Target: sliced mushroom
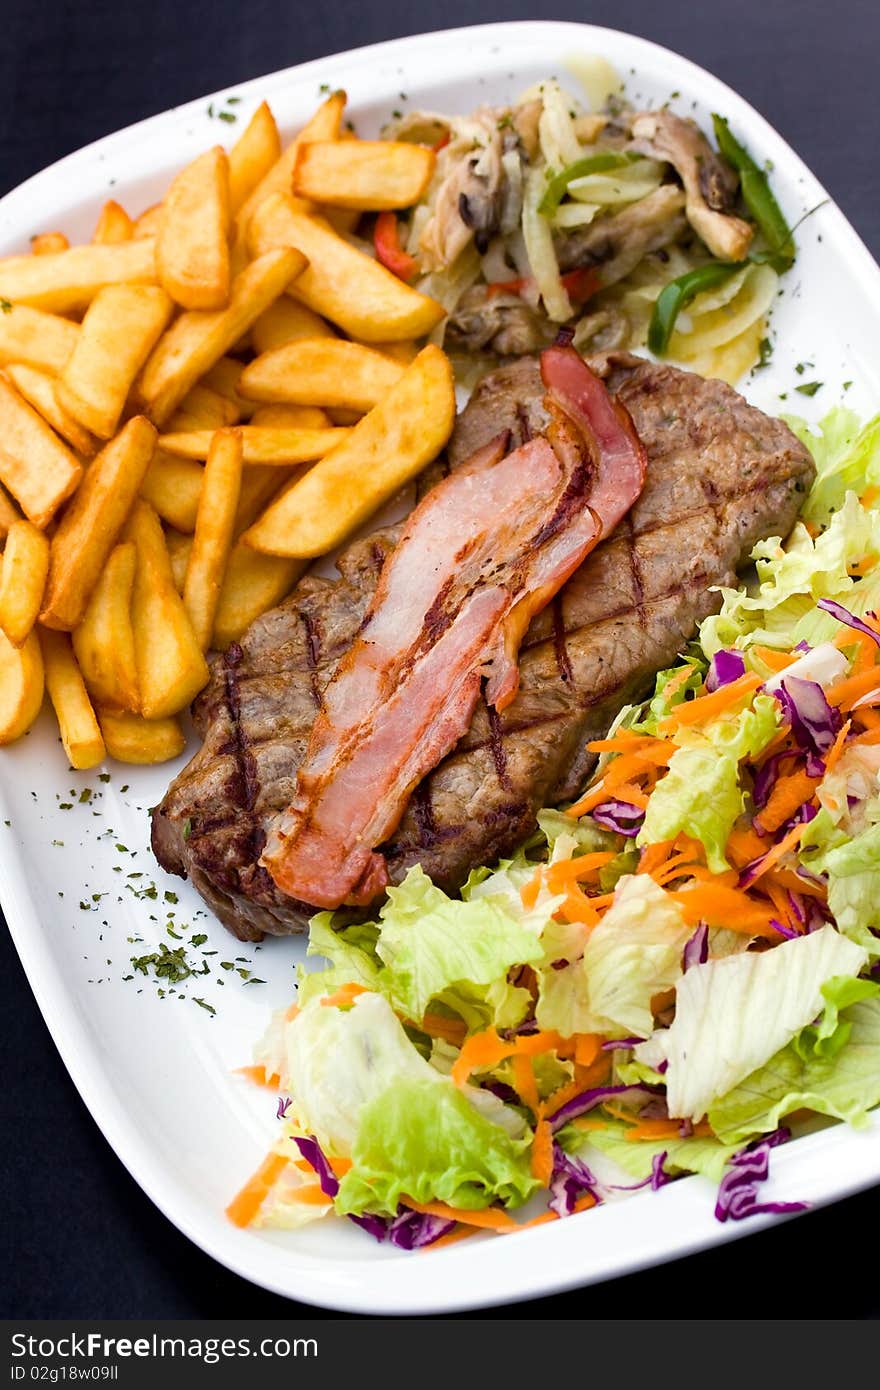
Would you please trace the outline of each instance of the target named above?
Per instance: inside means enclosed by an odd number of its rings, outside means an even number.
[[[445,168],[435,200],[433,214],[420,234],[419,243],[425,269],[443,269],[454,261],[472,238],[480,252],[485,251],[491,237],[498,229],[502,209],[503,169],[502,160],[503,146],[497,111],[482,107],[467,123],[467,132],[457,136],[441,153]]]
[[[713,255],[724,260],[739,261],[745,258],[753,236],[752,226],[731,212],[737,188],[737,176],[713,149],[696,123],[667,111],[639,113],[632,118],[630,148],[634,151],[672,164],[681,178],[686,194],[686,214],[689,222]]]
[[[627,276],[645,256],[675,241],[686,228],[685,195],[677,186],[666,184],[616,213],[599,216],[586,227],[556,238],[555,245],[560,268],[564,272],[587,266],[597,266],[603,289]]]
[[[472,352],[487,350],[503,356],[517,356],[539,351],[553,341],[557,328],[515,294],[491,292],[484,286],[475,286],[466,292],[447,324],[446,339],[449,346]]]

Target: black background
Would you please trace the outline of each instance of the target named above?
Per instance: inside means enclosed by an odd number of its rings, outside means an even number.
[[[530,3],[491,4],[484,0],[383,0],[383,4],[289,0],[149,0],[4,0],[0,68],[0,193],[90,140],[188,99],[310,58],[409,33],[505,19],[553,18],[587,21],[636,33],[676,49],[730,83],[786,137],[836,199],[875,255],[880,256],[877,146],[880,9],[876,0],[702,0],[588,0],[542,8]],[[5,932],[0,933],[0,1283],[0,1316],[53,1318],[322,1317],[321,1313],[270,1295],[235,1277],[197,1250],[160,1215],[118,1162],[87,1113],[58,1058]],[[514,1317],[863,1317],[880,1316],[880,1295],[869,1258],[880,1222],[880,1187],[742,1242],[604,1285],[498,1310]]]

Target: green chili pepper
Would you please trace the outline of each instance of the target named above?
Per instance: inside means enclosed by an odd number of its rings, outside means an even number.
[[[771,189],[765,173],[758,166],[748,152],[731,134],[727,119],[717,114],[713,114],[713,125],[720,152],[739,174],[743,200],[767,242],[769,253],[753,255],[751,259],[765,261],[780,273],[790,268],[795,258],[795,251],[792,233]]]
[[[550,179],[544,194],[538,206],[538,211],[545,216],[550,216],[555,212],[572,181],[590,174],[606,172],[621,168],[635,161],[639,156],[631,152],[617,152],[609,151],[586,156],[565,168]]]
[[[679,313],[699,293],[717,287],[742,268],[743,263],[712,261],[697,268],[672,281],[663,288],[655,304],[648,332],[648,348],[658,357],[664,356]]]

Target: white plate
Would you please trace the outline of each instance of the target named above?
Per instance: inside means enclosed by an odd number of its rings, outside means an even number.
[[[255,1233],[232,1228],[223,1207],[268,1149],[273,1135],[274,1101],[230,1074],[246,1062],[271,1008],[289,1001],[302,945],[288,939],[242,948],[206,913],[192,888],[160,872],[149,852],[147,808],[159,800],[176,766],[148,770],[109,764],[111,780],[67,771],[50,716],[45,713],[32,733],[0,758],[0,893],[14,939],[43,1015],[77,1087],[111,1145],[152,1200],[192,1240],[232,1270],[278,1293],[331,1308],[377,1314],[444,1312],[542,1295],[643,1267],[762,1228],[766,1218],[722,1226],[713,1219],[713,1186],[699,1177],[506,1239],[486,1238],[415,1256],[383,1248],[347,1223],[322,1223],[298,1233]],[[508,102],[534,81],[553,73],[577,91],[571,61],[584,54],[602,53],[617,66],[634,101],[672,104],[707,125],[711,110],[722,111],[759,161],[772,160],[774,186],[791,221],[827,198],[821,187],[775,131],[731,90],[686,60],[641,39],[592,26],[544,22],[493,25],[416,37],[312,62],[165,113],[81,150],[33,178],[0,202],[0,254],[25,249],[32,232],[60,227],[74,240],[88,239],[102,202],[111,195],[136,213],[159,197],[173,171],[212,142],[231,142],[261,99],[268,98],[285,133],[294,131],[329,87],[345,87],[360,133],[373,134],[394,108],[422,106],[464,113],[483,101]],[[839,210],[827,203],[799,229],[799,256],[774,313],[773,362],[745,388],[751,400],[769,410],[791,409],[815,419],[841,396],[865,414],[880,401],[880,272]],[[826,1203],[874,1183],[880,1170],[880,1124],[861,1134],[837,1126],[775,1152],[768,1196]],[[130,957],[178,943],[164,933],[167,912],[208,936],[212,972],[160,1001],[155,984],[131,972]],[[253,969],[266,983],[253,986],[217,966],[221,960]],[[813,399],[791,394],[795,385],[814,380],[826,383]],[[237,125],[209,116],[209,104],[237,115]],[[196,995],[218,1008],[215,1018],[194,1003]],[[157,897],[133,896],[155,882]],[[795,364],[812,363],[799,377]]]

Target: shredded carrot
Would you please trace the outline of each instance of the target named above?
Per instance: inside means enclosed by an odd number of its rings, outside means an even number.
[[[796,847],[803,835],[805,828],[805,824],[801,823],[791,828],[765,855],[763,861],[757,869],[752,880],[751,886],[792,849]]]
[[[609,1078],[612,1063],[610,1054],[600,1053],[592,1065],[585,1067],[576,1065],[574,1078],[555,1091],[544,1103],[543,1109],[545,1116],[552,1118],[563,1106],[586,1091],[601,1085]]]
[[[280,1077],[274,1073],[269,1076],[266,1075],[265,1067],[260,1065],[244,1066],[236,1069],[234,1074],[239,1075],[257,1085],[277,1090],[280,1085]]]
[[[472,1237],[475,1230],[471,1227],[458,1226],[452,1230],[429,1244],[418,1247],[419,1253],[427,1253],[458,1242],[463,1239]]]
[[[699,867],[692,864],[690,856],[686,851],[672,856],[661,868],[656,870],[652,876],[659,886],[664,886],[675,878],[683,876],[687,869]]]
[[[752,654],[773,671],[779,671],[785,669],[797,659],[793,654],[784,652],[761,645],[756,645],[751,648]]]
[[[320,1183],[316,1182],[296,1189],[295,1194],[296,1200],[305,1204],[314,1205],[332,1205],[332,1200],[322,1189]]]
[[[534,907],[538,897],[543,880],[543,865],[537,869],[533,878],[523,885],[520,891],[520,895],[523,906],[527,911]]]
[[[519,1229],[518,1224],[504,1211],[498,1208],[486,1208],[472,1211],[454,1208],[441,1201],[432,1201],[425,1203],[420,1203],[407,1197],[402,1197],[403,1204],[412,1210],[428,1215],[433,1215],[443,1219],[454,1220],[472,1227],[504,1233]]]
[[[870,508],[880,499],[880,485],[869,485],[865,490],[860,499],[864,506]]]
[[[549,1122],[542,1115],[537,1122],[534,1133],[531,1158],[531,1170],[534,1177],[545,1187],[549,1187],[553,1171],[553,1135]]]
[[[803,895],[816,898],[825,901],[827,895],[824,887],[819,883],[803,878],[793,871],[777,865],[763,876],[763,881],[765,885],[772,882],[775,886],[797,892]]]
[[[369,991],[363,986],[353,982],[344,985],[334,993],[321,999],[321,1004],[325,1006],[346,1007],[351,1005],[356,997]]]
[[[870,730],[877,729],[880,725],[880,711],[867,706],[863,706],[852,710],[853,717],[857,718],[864,728]]]
[[[641,874],[645,873],[653,875],[669,857],[673,852],[675,842],[670,840],[647,845],[642,849],[638,866],[636,872]]]
[[[765,852],[767,845],[752,827],[734,827],[729,836],[726,846],[726,856],[738,868],[742,868]]]
[[[876,692],[880,695],[880,667],[874,667],[841,681],[827,689],[826,694],[829,703],[843,710],[850,710],[858,699]]]
[[[672,1119],[658,1119],[640,1119],[626,1130],[624,1137],[627,1141],[640,1142],[648,1142],[660,1139],[672,1139],[680,1137],[680,1121]],[[707,1137],[712,1135],[711,1127],[705,1121],[693,1126],[693,1136],[698,1137]],[[620,1118],[628,1118],[624,1114]]]
[[[616,856],[611,852],[605,851],[585,854],[569,860],[560,861],[549,866],[547,872],[547,885],[551,892],[556,893],[564,889],[570,880],[579,880],[595,876],[600,868],[608,864]]]
[[[859,561],[852,563],[848,567],[848,572],[852,577],[859,578],[871,572],[875,568],[877,561],[875,556],[864,556]]]
[[[802,770],[786,776],[781,776],[775,784],[767,803],[756,818],[756,822],[767,832],[772,832],[778,829],[798,811],[800,807],[813,798],[821,777],[812,777]]]
[[[862,745],[872,745],[880,743],[880,724],[872,728],[866,733],[859,738],[858,742]]]
[[[440,1038],[459,1047],[466,1037],[467,1029],[466,1024],[461,1020],[452,1019],[428,1012],[424,1016],[420,1024],[415,1025],[421,1031],[431,1036]]]
[[[824,759],[826,774],[833,769],[841,756],[852,725],[852,720],[848,719],[844,723],[838,733],[834,743]]]
[[[697,724],[714,717],[735,705],[758,688],[763,683],[761,678],[757,673],[747,672],[744,675],[710,693],[681,704],[658,727],[660,733],[671,734],[679,727]]]
[[[857,651],[852,664],[851,674],[856,674],[874,666],[877,652],[877,645],[868,635],[845,626],[837,635],[834,640],[834,645],[839,649],[850,647],[856,647]]]
[[[576,1129],[583,1131],[600,1130],[609,1128],[607,1120],[600,1119],[590,1115],[584,1115],[586,1116],[576,1117],[572,1122]]]
[[[602,1038],[596,1034],[577,1034],[575,1041],[575,1059],[579,1066],[590,1067],[601,1054]]]
[[[783,889],[770,881],[770,874],[763,879],[763,890],[773,903],[778,919],[785,925],[800,934],[802,930],[801,925],[796,919],[792,911],[790,903]]]
[[[566,815],[576,819],[588,813],[610,797],[626,801],[643,809],[647,806],[647,797],[643,789],[631,782],[619,781],[612,776],[612,772],[618,762],[622,762],[631,755],[621,755],[610,767],[599,783],[588,789],[584,795],[566,811]],[[644,773],[652,769],[653,765],[644,761],[640,771]]]
[[[540,1100],[531,1058],[521,1054],[512,1056],[512,1071],[514,1087],[523,1103],[537,1115],[540,1111]]]
[[[647,758],[653,758],[662,764],[668,761],[671,751],[667,742],[652,735],[643,735],[627,730],[619,730],[613,737],[591,741],[587,746],[589,751],[596,752],[638,753]]]
[[[305,1158],[292,1160],[293,1166],[304,1173],[314,1174],[315,1171],[313,1165],[309,1163]]]
[[[288,1163],[287,1157],[272,1151],[267,1157],[226,1209],[226,1214],[235,1225],[242,1227],[252,1224],[265,1200],[282,1175]]]
[[[352,1168],[353,1162],[350,1158],[339,1156],[326,1155],[329,1165],[336,1176],[341,1178]]]
[[[686,920],[696,926],[705,920],[714,926],[720,926],[750,935],[756,935],[776,942],[778,934],[770,922],[771,914],[752,901],[743,891],[710,883],[698,883],[694,886],[683,890],[671,891],[670,896],[678,903]]]
[[[491,1027],[481,1032],[474,1034],[466,1040],[452,1070],[452,1079],[459,1086],[464,1085],[472,1071],[478,1068],[492,1067],[511,1056],[521,1056],[532,1057],[548,1051],[555,1051],[564,1041],[557,1032],[546,1030],[506,1040],[500,1038],[496,1030]]]
[[[570,888],[567,893],[558,915],[571,923],[581,924],[591,929],[599,923],[600,915],[591,905],[591,900],[579,890]]]
[[[288,1008],[285,1014],[285,1022],[291,1022],[297,1015],[299,1011],[299,1007],[297,1003],[292,1003]]]

